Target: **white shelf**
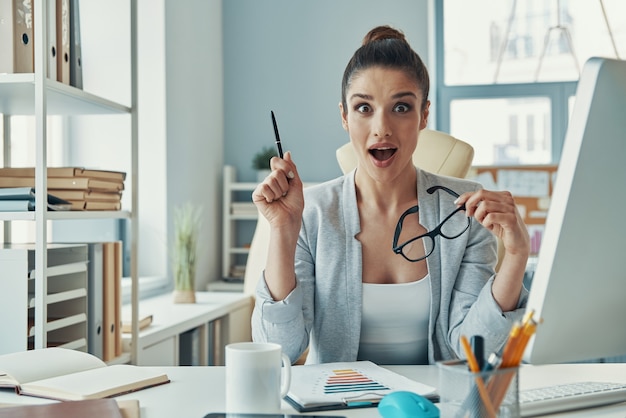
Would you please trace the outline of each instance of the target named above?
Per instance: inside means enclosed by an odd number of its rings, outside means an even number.
[[[77,324],[86,323],[87,317],[85,313],[78,314],[54,320],[47,322],[46,329],[48,332],[61,329],[61,328],[65,328]]]
[[[129,107],[116,103],[54,80],[45,79],[47,98],[47,115],[76,115],[99,114],[128,114],[132,111]],[[35,74],[30,72],[25,74],[0,74],[0,95],[3,99],[0,103],[0,113],[15,115],[31,115],[35,113]]]
[[[241,182],[237,183],[231,183],[229,188],[233,191],[253,191],[256,187],[259,184],[252,182]]]
[[[254,206],[249,196],[249,200],[235,200],[235,192],[252,192],[256,187],[258,183],[250,182],[236,182],[236,169],[232,166],[225,166],[223,172],[223,235],[222,252],[223,256],[222,265],[222,278],[231,277],[231,268],[236,264],[236,257],[241,256],[246,256],[249,252],[249,248],[243,247],[237,241],[237,230],[239,222],[255,222],[258,218],[258,212],[251,211]],[[234,209],[235,205],[245,208],[246,213],[237,213]]]
[[[131,217],[131,211],[49,211],[46,215],[47,220],[76,220],[99,219],[123,219]],[[9,221],[20,220],[35,221],[35,211],[29,212],[0,212],[0,221]]]
[[[87,290],[83,288],[84,289],[76,289],[57,293],[46,296],[46,305],[50,304],[62,302],[71,300],[76,299],[87,296]],[[29,308],[35,308],[35,299],[34,295],[29,295]]]
[[[248,254],[250,251],[251,250],[247,247],[231,247],[230,246],[229,251],[231,254]]]
[[[58,346],[58,347],[62,348],[78,350],[82,349],[86,349],[87,345],[87,340],[83,338],[80,339],[68,342]]]
[[[80,313],[82,314],[78,314],[48,321],[45,327],[46,332],[54,331],[59,329],[68,327],[72,325],[83,323],[87,321],[87,317],[85,313]],[[28,336],[33,338],[35,335],[35,328],[34,326],[30,328]]]
[[[46,270],[47,277],[60,276],[60,275],[69,274],[87,271],[87,266],[85,262],[78,262],[74,263],[64,264],[53,266],[49,266]],[[28,275],[29,279],[34,279],[36,275],[36,270],[32,269]]]
[[[258,214],[254,214],[250,213],[251,214],[231,214],[230,217],[231,220],[257,220],[258,218]]]

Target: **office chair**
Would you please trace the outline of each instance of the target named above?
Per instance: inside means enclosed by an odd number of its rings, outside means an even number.
[[[468,173],[474,154],[473,147],[467,143],[440,131],[425,129],[420,134],[416,149],[413,156],[413,161],[415,165],[427,171],[448,176],[463,178]],[[254,298],[257,282],[264,268],[266,262],[270,229],[269,224],[263,216],[259,216],[247,259],[244,280],[244,293],[250,295]],[[347,173],[356,167],[357,161],[352,145],[349,141],[336,150],[336,157],[343,174]]]

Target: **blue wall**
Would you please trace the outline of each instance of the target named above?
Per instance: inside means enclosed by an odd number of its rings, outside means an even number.
[[[314,0],[225,0],[223,4],[224,79],[224,164],[237,166],[239,181],[254,181],[255,175],[250,165],[254,153],[265,145],[273,145],[274,137],[270,114],[271,109],[275,112],[285,151],[291,150],[303,180],[317,182],[333,178],[341,174],[335,158],[335,150],[350,139],[342,127],[338,106],[340,99],[341,78],[346,64],[366,33],[374,26],[388,24],[402,30],[413,47],[428,65],[428,0]]]

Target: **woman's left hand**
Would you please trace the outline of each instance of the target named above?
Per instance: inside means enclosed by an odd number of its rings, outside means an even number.
[[[465,193],[458,198],[456,203],[460,205],[465,204],[467,215],[475,218],[478,222],[497,236],[500,241],[499,245],[504,246],[504,251],[499,268],[491,289],[494,299],[499,305],[503,312],[511,311],[517,308],[530,250],[530,241],[527,227],[518,211],[511,193],[504,191],[500,192],[484,190]]]
[[[506,191],[490,191],[482,189],[478,191],[465,193],[458,198],[455,202],[459,205],[465,204],[467,216],[474,217],[478,222],[497,236],[501,241],[507,254],[518,255],[527,258],[530,252],[530,241],[527,228],[516,206],[514,199],[510,192]]]

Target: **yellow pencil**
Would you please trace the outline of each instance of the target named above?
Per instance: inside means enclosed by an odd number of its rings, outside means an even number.
[[[463,335],[461,335],[460,340],[461,343],[467,358],[469,369],[474,373],[480,372],[477,361],[471,349],[471,345],[469,343],[468,339]]]
[[[523,327],[532,317],[533,311],[526,313],[522,321],[516,321],[512,327],[502,353],[500,369],[515,367],[515,358],[517,350],[522,334]],[[501,401],[502,395],[506,393],[512,377],[508,372],[504,374],[498,374],[493,376],[488,383],[488,392],[494,401],[494,406],[499,407]]]
[[[527,320],[525,318],[523,327],[517,339],[517,342],[511,354],[510,364],[505,367],[510,367],[519,368],[522,361],[524,352],[528,342],[531,337],[535,332],[538,324],[541,320],[537,321],[532,318],[532,311],[530,316]],[[513,371],[512,373],[506,375],[504,381],[499,383],[495,388],[495,392],[492,387],[491,393],[493,394],[492,398],[494,402],[494,407],[499,407],[505,396],[508,387],[514,375]]]
[[[524,327],[521,333],[520,340],[517,346],[513,356],[513,362],[515,366],[519,366],[521,363],[525,349],[530,339],[535,332],[538,324],[539,323],[532,318]]]
[[[509,336],[503,350],[502,357],[501,355],[502,360],[501,367],[510,367],[512,363],[513,355],[521,334],[522,326],[521,322],[516,321],[513,325],[510,332],[509,331]]]

